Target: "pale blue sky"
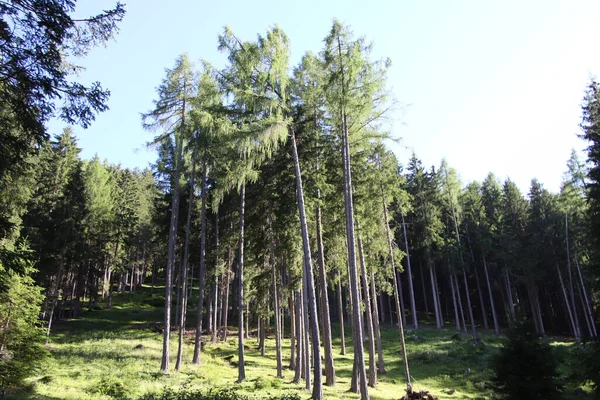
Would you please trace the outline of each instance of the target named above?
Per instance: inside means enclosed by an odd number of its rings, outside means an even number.
[[[600,1],[582,1],[457,1],[255,1],[129,0],[126,5],[127,13],[115,42],[94,50],[81,64],[88,69],[80,76],[84,82],[98,80],[111,91],[110,110],[100,115],[89,130],[75,128],[84,159],[98,154],[101,158],[130,167],[143,167],[155,160],[155,154],[145,149],[144,143],[152,138],[152,133],[142,130],[140,114],[151,109],[156,87],[179,53],[188,52],[193,60],[205,59],[222,66],[225,56],[217,51],[216,40],[224,25],[229,25],[242,39],[252,39],[276,23],[289,35],[294,65],[306,50],[319,51],[334,17],[349,24],[357,35],[365,36],[374,43],[374,57],[390,57],[389,88],[404,107],[393,115],[393,133],[402,138],[402,146],[393,146],[402,163],[406,163],[410,151],[414,150],[426,165],[438,165],[443,157],[460,172],[463,182],[484,179],[490,170],[502,179],[510,177],[526,194],[531,178],[536,177],[550,190],[557,192],[571,148],[582,149],[586,146],[578,137],[583,93],[590,76],[600,74],[600,22]],[[83,15],[112,7],[113,0],[80,1],[79,12]],[[51,133],[59,133],[64,124],[51,123]]]

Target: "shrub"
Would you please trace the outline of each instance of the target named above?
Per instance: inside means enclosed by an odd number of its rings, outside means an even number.
[[[493,381],[496,390],[500,398],[505,399],[551,400],[560,398],[560,388],[557,382],[557,363],[550,346],[540,342],[530,323],[518,323],[508,334],[498,355],[493,358],[492,365],[495,374]]]

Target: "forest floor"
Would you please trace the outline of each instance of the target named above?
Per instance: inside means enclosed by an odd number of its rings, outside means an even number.
[[[175,358],[177,351],[177,333],[173,331],[171,345],[171,373],[165,375],[159,371],[163,337],[156,329],[163,317],[161,291],[144,287],[137,292],[116,296],[111,309],[85,311],[81,318],[57,322],[48,347],[50,355],[43,369],[29,381],[29,391],[15,397],[45,400],[66,399],[139,399],[143,394],[160,392],[163,388],[231,388],[256,397],[266,397],[296,392],[302,399],[310,397],[302,385],[292,383],[294,371],[284,369],[284,379],[276,379],[275,342],[273,337],[267,337],[266,357],[261,357],[256,338],[251,336],[246,342],[246,381],[237,385],[237,340],[235,335],[229,336],[227,341],[204,346],[200,365],[192,365],[193,331],[188,333],[184,350],[184,363],[180,372],[174,372]],[[501,338],[483,333],[481,344],[473,345],[472,336],[455,334],[454,325],[446,324],[447,329],[437,330],[425,324],[419,331],[406,330],[408,356],[413,385],[417,390],[426,389],[442,399],[492,399],[490,360],[501,345]],[[399,399],[404,393],[404,370],[401,360],[397,326],[382,326],[382,336],[386,373],[378,375],[378,388],[369,390],[372,399]],[[337,381],[335,388],[324,386],[325,399],[359,398],[349,391],[352,362],[350,327],[346,328],[347,355],[340,355],[339,326],[334,325],[334,350]],[[554,348],[563,361],[561,365],[561,376],[568,377],[575,344],[567,341],[553,341]],[[290,343],[287,337],[283,342],[284,367],[289,364]],[[572,393],[576,385],[564,378],[565,392]],[[192,311],[188,326],[193,326]],[[286,322],[286,335],[290,329]]]

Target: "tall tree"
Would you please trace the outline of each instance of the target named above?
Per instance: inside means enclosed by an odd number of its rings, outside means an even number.
[[[161,370],[165,372],[169,371],[169,347],[171,316],[171,308],[173,285],[172,279],[175,266],[178,218],[180,197],[180,180],[181,174],[184,142],[188,133],[188,128],[186,118],[190,110],[190,103],[197,90],[196,77],[192,64],[185,53],[177,58],[174,68],[166,70],[166,75],[157,90],[158,100],[155,101],[155,108],[142,116],[145,128],[160,132],[153,142],[171,141],[173,145],[175,158],[172,174],[172,196],[170,226],[169,231],[166,276],[164,328],[163,341],[163,351],[161,365]]]

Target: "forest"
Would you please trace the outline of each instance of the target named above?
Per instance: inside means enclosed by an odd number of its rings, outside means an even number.
[[[567,342],[577,353],[569,379],[600,397],[600,346],[597,341],[600,288],[600,83],[592,79],[582,93],[580,135],[588,144],[586,160],[574,150],[565,164],[560,191],[553,194],[534,178],[525,195],[511,179],[501,180],[491,173],[481,182],[462,182],[458,172],[444,160],[428,167],[414,154],[407,160],[398,159],[388,144],[397,141],[385,119],[397,103],[386,82],[390,59],[374,59],[368,38],[353,33],[351,27],[334,19],[318,53],[306,52],[296,66],[290,64],[290,43],[284,31],[276,25],[248,41],[226,26],[215,44],[228,60],[224,68],[216,68],[209,59],[195,62],[185,53],[169,64],[161,82],[147,82],[156,88],[153,108],[142,113],[141,122],[157,161],[145,169],[131,169],[98,158],[81,159],[76,135],[106,109],[109,92],[97,82],[87,87],[77,81],[77,66],[68,62],[113,39],[126,12],[123,3],[87,19],[73,19],[74,1],[0,1],[0,308],[0,389],[9,399],[43,372],[73,323],[103,312],[120,312],[127,299],[143,296],[160,316],[147,325],[161,351],[148,367],[163,376],[175,376],[195,364],[200,372],[217,347],[232,344],[229,386],[247,381],[256,352],[271,359],[269,374],[292,381],[313,399],[330,398],[329,387],[337,387],[361,399],[389,397],[370,395],[382,379],[395,390],[393,398],[435,398],[411,380],[411,346],[438,331],[466,344],[466,350],[498,342],[493,392],[497,398],[562,398],[552,341]],[[46,127],[50,118],[61,118],[68,127],[53,136]],[[109,391],[92,394],[90,398],[127,398]],[[514,366],[535,355],[546,357],[520,369]],[[130,321],[142,321],[139,303]],[[397,370],[394,381],[384,380],[388,369]],[[385,348],[395,343],[393,361]],[[502,354],[513,367],[502,369]],[[339,354],[348,358],[340,369]]]

